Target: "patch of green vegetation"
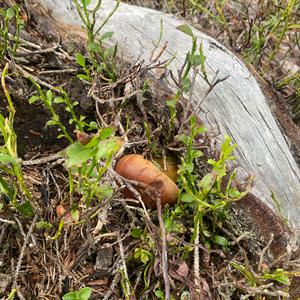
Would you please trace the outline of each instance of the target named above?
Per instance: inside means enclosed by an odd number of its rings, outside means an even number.
[[[24,26],[24,22],[20,16],[20,8],[16,5],[15,5],[7,9],[0,9],[0,63],[4,57],[7,53],[11,53],[12,56],[15,56],[17,49],[19,45],[20,33]],[[11,37],[9,37],[9,27],[14,20],[14,35]]]
[[[70,292],[66,294],[61,298],[64,300],[86,300],[90,299],[92,291],[91,288],[87,287],[84,287],[77,291],[71,292]]]
[[[19,160],[17,150],[17,135],[14,129],[14,121],[16,110],[13,103],[5,82],[6,77],[8,73],[8,65],[7,63],[2,73],[1,80],[2,88],[6,98],[7,103],[8,117],[4,117],[0,112],[0,131],[4,143],[0,149],[0,192],[18,210],[25,215],[33,215],[33,209],[30,203],[31,194],[25,184],[22,169]],[[22,199],[22,198],[26,200],[19,201],[16,199]],[[7,177],[13,180],[6,180]]]
[[[117,78],[115,60],[117,49],[117,44],[111,47],[104,48],[103,44],[105,40],[109,39],[113,36],[113,32],[109,32],[101,33],[102,29],[112,16],[119,6],[120,1],[116,1],[116,4],[114,8],[98,27],[96,25],[96,14],[101,8],[101,0],[98,0],[93,8],[89,7],[91,0],[73,0],[79,15],[82,21],[88,37],[87,47],[91,64],[90,66],[82,54],[78,53],[76,55],[76,61],[84,70],[85,74],[78,74],[77,76],[81,79],[91,82],[95,76],[100,75],[102,79],[108,82],[115,82]]]

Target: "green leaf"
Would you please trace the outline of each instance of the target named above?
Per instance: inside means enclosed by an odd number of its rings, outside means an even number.
[[[96,154],[96,158],[98,159],[102,159],[107,158],[111,155],[117,152],[120,148],[120,140],[118,139],[109,139],[107,140],[103,140],[99,142],[98,146],[98,150]]]
[[[16,161],[16,159],[10,155],[5,153],[0,153],[0,163],[4,164],[11,163],[15,163]]]
[[[106,184],[103,184],[99,186],[97,192],[100,194],[101,198],[110,198],[113,194],[113,189],[110,185]]]
[[[264,279],[274,280],[285,285],[290,285],[290,281],[288,275],[287,277],[287,272],[282,269],[278,268],[280,269],[275,269],[277,270],[273,273],[265,273],[263,276]]]
[[[196,200],[192,197],[193,196],[187,193],[183,193],[180,198],[182,202],[190,203],[195,201]]]
[[[40,221],[36,223],[36,228],[39,229],[50,229],[52,226],[52,224],[43,220]]]
[[[183,90],[186,94],[190,89],[191,85],[191,81],[190,78],[186,77],[188,78],[184,78],[182,81]]]
[[[190,137],[186,135],[179,135],[175,137],[177,138],[176,139],[180,141],[185,145],[187,145],[185,146],[189,145],[189,141]]]
[[[53,102],[57,104],[64,103],[66,102],[64,98],[62,97],[55,97],[53,101]]]
[[[78,73],[77,78],[82,79],[80,80],[90,81],[90,77],[84,74],[79,74]]]
[[[101,41],[106,40],[104,39],[109,39],[113,36],[114,32],[108,31],[110,32],[105,32],[105,33],[101,35]]]
[[[213,236],[213,242],[219,245],[224,246],[228,246],[229,244],[228,240],[224,237],[222,236],[217,235]]]
[[[179,169],[179,173],[186,172],[192,173],[194,169],[194,164],[192,163],[183,163],[185,164],[180,165]]]
[[[190,37],[194,37],[194,35],[191,29],[188,25],[182,24],[184,25],[180,25],[175,28],[186,34],[190,36]]]
[[[84,287],[78,291],[70,292],[63,296],[62,299],[65,300],[88,300],[90,298],[92,290],[88,287]]]
[[[141,250],[137,248],[136,247],[134,255],[134,259],[139,259],[141,255]]]
[[[83,300],[88,300],[90,298],[92,290],[90,289],[92,288],[86,287],[84,288],[83,288],[78,292],[79,296],[80,299]]]
[[[47,102],[50,104],[48,105],[52,105],[52,103],[54,96],[52,91],[50,90],[49,90],[46,92]]]
[[[196,128],[195,129],[195,133],[197,134],[201,134],[199,133],[203,134],[207,132],[207,127],[206,129],[205,125],[202,125],[200,126]]]
[[[101,48],[99,44],[94,42],[89,42],[87,46],[89,50],[95,52],[99,53],[101,50]]]
[[[34,212],[32,207],[29,201],[24,202],[26,203],[21,204],[17,203],[14,205],[18,211],[22,213],[23,215],[28,216],[32,216]]]
[[[148,253],[144,251],[142,251],[141,254],[140,259],[142,263],[146,264],[149,260],[150,259]]]
[[[212,159],[208,159],[207,162],[208,163],[214,166],[218,163],[216,161]]]
[[[78,64],[82,67],[85,67],[86,66],[86,62],[84,56],[80,53],[76,53],[75,56],[77,64]]]
[[[137,228],[133,228],[131,232],[131,236],[136,239],[139,239],[141,236],[143,232],[141,229]]]
[[[111,127],[106,127],[108,128],[103,128],[100,133],[99,138],[102,140],[109,138],[115,131],[115,128]]]
[[[230,261],[229,264],[234,268],[240,272],[249,282],[251,285],[255,285],[256,281],[256,279],[252,272],[245,268],[246,267],[234,261]]]
[[[203,52],[203,43],[201,42],[199,49],[200,58],[201,72],[205,77],[206,78],[207,78],[206,75],[207,77],[206,73],[205,64],[206,57]]]
[[[202,232],[203,233],[205,237],[211,237],[211,233],[207,230],[203,229]]]
[[[92,0],[82,0],[85,7],[89,5],[91,1]]]
[[[192,65],[195,67],[199,66],[201,63],[201,56],[199,55],[193,55],[192,60]]]
[[[13,7],[12,7],[8,9],[7,8],[6,15],[8,19],[10,19],[14,17],[15,15],[15,11]]]
[[[52,126],[57,125],[57,121],[52,120],[48,120],[50,121],[47,121],[46,126]]]
[[[98,127],[98,126],[97,122],[93,121],[92,120],[89,124],[90,130],[93,129],[97,129]]]
[[[9,199],[10,201],[14,198],[14,194],[13,190],[9,187],[8,183],[1,177],[3,176],[0,176],[0,191],[6,195]]]
[[[193,150],[192,149],[191,154],[192,159],[195,159],[203,156],[203,152],[200,150]]]
[[[95,149],[93,148],[86,148],[79,143],[75,143],[67,147],[66,152],[66,153],[68,157],[66,161],[66,164],[68,168],[75,166],[79,167],[90,159],[95,155]]]
[[[39,100],[40,100],[40,96],[32,96],[31,98],[30,96],[29,103],[30,104],[32,104]]]
[[[160,290],[156,290],[155,293],[156,297],[158,297],[160,299],[164,299],[164,293]]]
[[[300,24],[292,24],[287,27],[290,29],[300,29]]]
[[[71,210],[71,215],[74,222],[78,222],[80,217],[79,212],[79,210],[75,208],[74,208],[72,209]]]
[[[167,107],[172,108],[176,108],[176,104],[178,103],[178,99],[176,98],[168,100],[166,102]]]
[[[208,173],[202,178],[199,184],[200,189],[201,188],[204,195],[205,196],[206,196],[208,192],[212,189],[212,187],[215,182],[215,178],[216,176],[210,173]]]
[[[173,223],[173,221],[172,217],[167,217],[164,221],[164,225],[167,232],[171,232]]]
[[[228,193],[229,197],[234,198],[239,198],[241,196],[241,192],[240,192],[237,190],[233,188],[230,188]]]

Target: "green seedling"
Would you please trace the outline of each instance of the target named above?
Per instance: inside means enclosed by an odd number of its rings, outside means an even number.
[[[197,135],[205,133],[205,127],[197,127],[195,117],[190,118],[190,131],[189,135],[183,135],[177,136],[177,139],[182,142],[186,149],[186,154],[181,160],[181,164],[179,167],[179,178],[178,183],[181,191],[179,199],[182,206],[181,210],[176,207],[174,213],[170,214],[165,221],[167,228],[171,228],[177,217],[185,215],[190,207],[194,213],[193,215],[194,221],[194,228],[191,243],[199,240],[208,246],[212,243],[225,247],[229,245],[227,238],[218,233],[218,227],[222,226],[222,222],[226,216],[226,209],[231,202],[240,200],[248,191],[240,192],[232,186],[232,182],[236,174],[236,169],[231,172],[227,169],[227,162],[234,159],[232,152],[237,145],[231,145],[231,139],[226,135],[221,148],[220,156],[218,160],[209,159],[208,163],[212,166],[212,170],[202,178],[200,179],[195,169],[196,160],[204,154],[199,150],[195,150],[193,146]],[[209,225],[204,220],[210,220]],[[225,177],[227,181],[224,188]]]
[[[46,94],[43,92],[39,84],[35,82],[32,78],[28,78],[31,83],[33,84],[36,89],[39,95],[33,96],[29,99],[29,103],[32,104],[40,100],[45,107],[51,114],[51,119],[47,122],[46,126],[56,126],[60,129],[61,133],[58,136],[58,138],[65,138],[71,143],[73,143],[73,140],[68,132],[66,128],[60,120],[60,118],[53,106],[55,98],[53,92],[50,90],[47,91]],[[70,110],[70,107],[66,106],[66,110]],[[57,98],[60,100],[55,101],[60,103],[61,98]]]
[[[135,239],[139,239],[141,241],[139,245],[139,247],[135,248],[133,258],[141,263],[140,269],[141,267],[143,274],[144,290],[140,293],[142,294],[147,290],[149,289],[149,283],[150,285],[148,273],[150,269],[154,262],[155,257],[154,256],[154,242],[150,236],[145,230],[146,229],[142,230],[138,228],[133,228],[131,234]]]
[[[131,284],[126,274],[123,269],[122,270],[120,267],[119,272],[121,275],[121,287],[123,292],[123,296],[125,300],[129,300],[133,298],[130,297],[134,295],[134,292]],[[134,298],[135,300],[135,297]]]
[[[31,194],[25,184],[22,169],[19,161],[17,149],[17,136],[14,130],[14,118],[16,110],[8,90],[6,86],[5,79],[8,73],[8,64],[4,67],[1,78],[1,84],[7,103],[8,117],[5,117],[0,113],[0,130],[4,144],[0,147],[0,192],[14,205],[17,210],[26,215],[32,215],[33,211],[31,204],[30,205]],[[20,203],[17,201],[17,197],[18,193],[27,199]],[[16,179],[11,182],[6,180],[6,176]]]
[[[285,285],[289,286],[291,282],[290,282],[288,274],[288,272],[283,270],[283,269],[278,268],[272,273],[268,272],[264,272],[264,273],[262,276],[263,279],[267,280],[271,280],[276,281],[284,285]]]
[[[86,117],[81,114],[78,118],[75,112],[75,108],[79,105],[78,101],[71,102],[69,98],[67,93],[63,89],[59,87],[54,91],[60,96],[56,96],[50,89],[45,94],[41,88],[32,78],[28,79],[33,83],[39,95],[33,95],[29,100],[30,105],[39,101],[45,106],[52,115],[51,119],[45,124],[48,126],[57,126],[62,133],[58,135],[58,138],[67,138],[69,142],[73,143],[73,140],[68,132],[66,128],[60,120],[60,118],[55,109],[54,105],[63,105],[66,112],[70,114],[69,123],[70,125],[74,125],[75,129],[82,131],[86,130],[90,131],[99,129],[97,123],[93,121],[89,123],[89,124],[85,122]]]
[[[105,129],[100,129],[98,133],[94,135],[86,145],[82,145],[80,142],[76,142],[69,146],[65,151],[67,157],[66,161],[66,165],[69,170],[69,173],[72,179],[72,187],[75,183],[73,178],[77,177],[76,186],[76,190],[84,195],[83,198],[88,204],[95,197],[99,200],[112,195],[112,187],[106,184],[101,184],[100,180],[110,165],[114,154],[120,149],[122,143],[119,138],[113,137],[114,129],[112,128],[103,128]],[[71,190],[74,190],[73,186]]]
[[[91,68],[88,67],[87,64],[86,58],[80,53],[76,53],[75,58],[78,65],[81,66],[85,73],[86,74],[78,74],[77,77],[82,80],[89,82],[93,81],[92,80],[91,73],[92,72]]]
[[[36,223],[36,228],[39,229],[43,229],[47,230],[51,229],[53,225],[50,223],[46,221],[42,220]]]
[[[78,77],[83,80],[90,81],[93,79],[92,74],[96,72],[100,75],[100,77],[106,81],[116,81],[117,77],[116,72],[116,67],[114,62],[117,51],[117,44],[111,47],[104,49],[103,42],[113,36],[113,32],[108,32],[101,34],[100,33],[105,25],[109,20],[117,9],[119,5],[120,1],[117,1],[114,8],[100,25],[96,28],[96,17],[97,13],[101,7],[101,0],[98,0],[96,4],[93,8],[89,8],[91,0],[73,0],[77,11],[82,21],[88,37],[87,47],[91,63],[91,67],[88,67],[88,63],[82,54],[78,53],[76,55],[76,61],[84,70],[85,74],[79,74]]]
[[[259,275],[255,274],[250,270],[240,263],[238,263],[234,261],[230,261],[230,266],[239,271],[240,274],[246,279],[248,284],[251,286],[263,285],[267,284],[267,281],[271,280],[284,285],[288,286],[290,285],[289,274],[288,272],[283,270],[283,269],[278,268],[273,272],[268,271],[264,271],[263,274]]]
[[[19,45],[20,34],[22,29],[24,26],[24,21],[21,19],[20,14],[20,8],[16,5],[14,5],[6,10],[4,9],[0,9],[0,61],[2,60],[7,52],[10,51],[13,56],[15,56],[17,49]],[[9,37],[9,26],[13,19],[15,20],[14,25],[15,23],[15,32],[12,38]]]
[[[270,33],[271,34],[275,34],[277,31],[277,40],[274,48],[269,57],[269,62],[271,62],[276,54],[279,50],[279,48],[291,24],[290,20],[292,19],[292,15],[295,7],[296,7],[296,0],[291,0],[287,2],[287,5],[280,17],[275,24],[272,29]],[[281,27],[279,31],[279,29],[280,25]]]
[[[176,106],[180,98],[180,94],[178,91],[172,98],[167,100],[166,102],[166,106],[169,108],[170,114],[170,129],[169,136],[174,132],[175,128],[175,121],[177,114]]]
[[[120,139],[113,137],[114,129],[110,128],[99,129],[96,122],[85,123],[85,116],[77,117],[74,108],[78,105],[78,101],[71,102],[66,92],[60,88],[55,89],[60,95],[56,97],[50,89],[45,94],[39,85],[34,80],[30,79],[39,94],[31,97],[29,101],[31,104],[36,102],[41,101],[51,114],[51,119],[47,122],[46,126],[57,126],[61,132],[57,138],[67,138],[70,144],[64,152],[66,156],[66,166],[68,169],[70,198],[71,206],[73,203],[72,196],[75,191],[83,194],[83,200],[89,204],[94,197],[99,200],[112,195],[113,190],[109,185],[100,183],[102,177],[111,163],[113,156],[119,149],[122,143]],[[98,133],[94,134],[87,143],[84,145],[79,142],[74,142],[56,111],[54,105],[64,105],[64,109],[70,114],[69,124],[74,125],[76,129],[83,133],[86,130],[98,130]]]
[[[203,45],[201,42],[198,48],[197,43],[197,38],[191,29],[188,25],[181,25],[176,28],[180,31],[184,33],[192,38],[192,43],[191,50],[187,54],[183,66],[179,72],[177,86],[178,84],[178,89],[172,98],[166,101],[166,105],[169,109],[170,113],[170,124],[169,137],[171,137],[174,130],[175,121],[177,114],[176,105],[181,98],[183,100],[184,93],[189,93],[189,103],[193,93],[192,85],[198,73],[203,78],[210,87],[212,86],[208,79],[206,70],[205,63],[206,58],[203,52]],[[188,107],[185,112],[181,126],[181,129],[187,120],[190,107]],[[190,75],[191,70],[195,71],[191,82]],[[190,103],[187,104],[190,105]]]
[[[157,156],[159,149],[156,143],[155,142],[152,137],[151,130],[147,122],[144,122],[144,124],[145,132],[148,143],[149,148],[152,155]]]

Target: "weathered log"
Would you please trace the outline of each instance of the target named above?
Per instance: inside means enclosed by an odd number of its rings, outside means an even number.
[[[300,172],[288,146],[285,136],[281,131],[268,105],[268,100],[261,90],[255,78],[240,59],[211,37],[193,28],[194,33],[203,44],[203,50],[206,57],[206,70],[209,78],[223,78],[229,75],[227,79],[216,85],[210,93],[205,96],[209,85],[200,77],[196,78],[192,102],[196,108],[201,103],[201,109],[198,113],[209,129],[213,130],[218,127],[221,133],[217,139],[219,144],[222,140],[224,134],[230,135],[238,147],[235,153],[240,165],[238,176],[240,183],[250,175],[255,175],[254,186],[250,194],[241,204],[257,224],[262,234],[267,238],[271,232],[277,233],[279,243],[284,243],[284,236],[288,231],[281,219],[277,215],[276,206],[272,197],[272,192],[279,201],[283,213],[292,227],[300,229]],[[168,41],[168,46],[161,59],[168,59],[176,53],[176,57],[170,65],[170,69],[176,74],[183,64],[186,54],[191,49],[191,38],[175,28],[184,23],[172,16],[148,9],[122,4],[106,25],[105,31],[114,31],[113,42],[118,42],[120,54],[127,60],[133,62],[138,58],[148,61],[153,50],[153,42],[158,40],[160,29],[160,20],[163,20],[163,35],[161,45]],[[29,0],[31,11],[38,14],[37,23],[49,33],[54,32],[67,41],[85,39],[85,34],[81,27],[81,21],[72,2],[68,0]],[[103,8],[97,16],[98,24],[108,15],[115,5],[114,1],[105,0],[101,2]],[[166,86],[174,90],[170,80]]]

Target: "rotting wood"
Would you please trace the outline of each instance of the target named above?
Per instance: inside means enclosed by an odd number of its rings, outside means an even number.
[[[240,203],[253,217],[263,235],[268,239],[271,232],[276,231],[275,241],[283,244],[288,231],[281,219],[276,216],[276,206],[271,195],[274,194],[280,203],[284,215],[292,227],[300,230],[300,171],[292,155],[287,142],[269,108],[267,99],[261,90],[256,80],[240,59],[211,37],[193,28],[194,33],[203,44],[203,50],[206,57],[206,70],[209,78],[223,78],[229,75],[227,79],[220,83],[205,97],[208,87],[205,81],[198,76],[195,83],[193,102],[195,107],[201,103],[201,110],[197,113],[213,133],[218,127],[221,133],[217,138],[217,144],[221,143],[224,134],[228,134],[239,145],[235,153],[240,165],[238,174],[238,178],[241,183],[251,175],[255,176],[254,186],[249,196]],[[176,53],[176,57],[169,66],[175,75],[182,65],[186,54],[191,48],[191,38],[175,28],[184,23],[174,17],[149,9],[122,4],[106,25],[105,31],[114,31],[113,43],[117,41],[120,55],[129,61],[135,61],[139,58],[149,62],[154,47],[152,42],[158,40],[160,29],[160,20],[163,20],[164,30],[161,45],[168,43],[167,50],[161,55],[161,60],[168,59]],[[79,42],[84,43],[85,34],[81,27],[81,23],[71,0],[28,0],[29,6],[33,14],[37,16],[36,21],[40,27],[45,33],[53,36],[57,35],[68,45]],[[105,0],[101,2],[103,8],[98,15],[99,25],[116,4],[112,1]],[[163,84],[174,90],[171,80],[164,79]]]

